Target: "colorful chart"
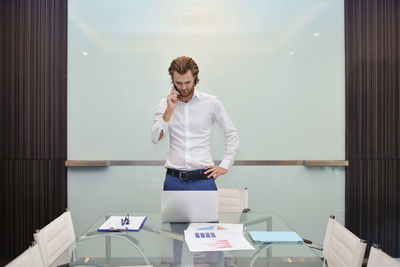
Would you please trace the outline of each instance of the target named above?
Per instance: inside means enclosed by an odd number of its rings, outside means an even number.
[[[232,244],[227,240],[217,240],[216,242],[212,243],[208,243],[207,245],[211,247],[214,247],[219,249],[223,249],[232,248]]]
[[[226,228],[219,226],[208,226],[206,227],[198,228],[198,230],[227,230]]]
[[[213,232],[207,233],[209,232],[195,232],[194,234],[196,238],[216,238],[216,234]]]

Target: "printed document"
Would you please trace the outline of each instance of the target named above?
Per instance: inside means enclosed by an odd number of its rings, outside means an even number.
[[[239,224],[229,224],[207,223],[192,223],[185,231],[185,240],[191,252],[216,251],[249,250],[254,250],[254,247],[244,238],[243,233],[243,225]]]
[[[243,231],[243,224],[233,224],[215,223],[191,223],[187,229],[185,230],[191,230],[189,231],[196,230],[227,230],[237,232],[241,234]]]

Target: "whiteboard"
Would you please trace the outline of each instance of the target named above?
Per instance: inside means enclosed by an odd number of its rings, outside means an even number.
[[[119,160],[165,160],[168,154],[168,139],[157,145],[151,144],[150,135],[155,107],[169,92],[171,84],[167,69],[174,58],[184,55],[192,57],[198,64],[200,82],[196,89],[219,97],[238,130],[240,142],[236,160],[271,159],[345,159],[345,102],[343,1],[290,0],[280,1],[263,0],[247,1],[210,1],[115,0],[70,0],[68,24],[68,160],[96,159]],[[224,147],[224,138],[221,130],[216,126],[212,136],[212,154],[215,161],[222,158]]]

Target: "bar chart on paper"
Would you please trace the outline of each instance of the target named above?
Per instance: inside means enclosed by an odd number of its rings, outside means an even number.
[[[241,232],[225,230],[217,230],[213,231],[207,230],[185,230],[185,240],[188,246],[189,250],[193,252],[212,251],[242,250],[252,250],[255,248],[246,240]]]
[[[216,234],[213,232],[210,233],[206,232],[202,233],[201,231],[201,233],[195,232],[194,235],[195,233],[195,238],[216,238]]]
[[[232,244],[228,241],[230,240],[217,240],[216,237],[216,233],[212,232],[194,232],[195,238],[201,238],[214,239],[217,241],[212,240],[213,242],[206,243],[204,244],[211,247],[220,248],[232,248]],[[222,228],[223,229],[222,230],[226,230],[226,229],[222,227],[218,227],[218,228]],[[209,227],[204,227],[207,228],[211,228]],[[207,230],[209,229],[204,229]],[[221,230],[221,229],[217,229],[220,230]]]

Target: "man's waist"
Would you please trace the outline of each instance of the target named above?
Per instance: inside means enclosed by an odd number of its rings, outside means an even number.
[[[165,168],[175,169],[177,170],[186,171],[190,171],[195,170],[204,169],[205,166],[210,166],[215,165],[215,164],[210,155],[210,156],[205,157],[201,158],[190,157],[186,159],[183,157],[184,158],[179,158],[171,156],[169,156],[164,165]]]
[[[204,174],[204,169],[193,170],[187,171],[174,169],[168,168],[167,170],[167,174],[178,178],[181,180],[193,180],[208,179],[208,177],[206,177],[210,174]]]

